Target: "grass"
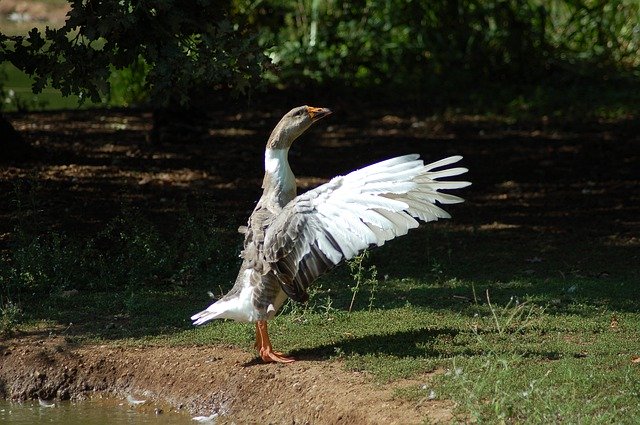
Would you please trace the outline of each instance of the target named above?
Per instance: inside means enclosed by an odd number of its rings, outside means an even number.
[[[33,80],[27,75],[9,63],[0,63],[0,86],[2,86],[2,76],[5,76],[4,85],[4,98],[0,100],[4,103],[2,110],[9,112],[17,111],[22,112],[37,110],[77,109],[80,105],[78,96],[63,96],[59,90],[48,87],[44,88],[40,94],[33,94],[31,87]],[[89,101],[82,106],[86,107],[90,106],[91,102]]]
[[[455,401],[457,421],[488,423],[635,423],[640,414],[640,365],[632,360],[640,357],[640,268],[634,262],[638,246],[607,244],[588,235],[553,236],[526,228],[458,228],[444,222],[426,226],[359,259],[351,269],[343,265],[314,285],[310,302],[305,306],[289,303],[269,327],[275,347],[298,358],[342,362],[347,369],[367,372],[380,384],[409,379],[412,384],[396,390],[396,397],[420,403],[446,399]],[[16,237],[0,262],[0,330],[5,336],[18,332],[52,328],[77,343],[196,345],[231,344],[253,353],[254,329],[249,325],[220,320],[194,329],[188,317],[210,304],[209,290],[216,295],[229,288],[238,268],[239,237],[232,227],[217,223],[209,214],[185,212],[173,225],[152,223],[139,212],[124,209],[122,215],[91,234],[69,234],[40,227],[37,221],[38,199],[16,192]],[[574,86],[556,93],[553,89],[527,90],[519,97],[507,91],[495,94],[495,106],[486,102],[494,93],[482,94],[472,103],[517,120],[548,113],[552,116],[580,116],[583,108],[593,111],[591,117],[613,118],[638,113],[638,91]],[[9,77],[6,84],[28,102],[31,81],[13,68],[6,68]],[[37,98],[52,109],[75,107],[75,100],[61,98],[55,91],[46,91]]]
[[[289,304],[270,326],[274,346],[298,358],[340,361],[350,370],[366,371],[383,384],[407,377],[420,383],[397,390],[397,397],[426,403],[434,399],[455,400],[457,420],[487,423],[632,423],[640,414],[640,368],[631,360],[640,354],[640,313],[638,309],[638,269],[615,265],[623,262],[615,249],[604,250],[586,245],[548,261],[526,264],[533,272],[517,261],[494,263],[486,260],[496,230],[455,231],[444,224],[419,229],[401,242],[393,241],[350,269],[344,266],[319,281],[307,306]],[[70,339],[82,343],[197,345],[202,344],[230,344],[252,351],[254,332],[251,325],[222,321],[194,329],[188,316],[211,303],[207,291],[218,293],[232,282],[237,264],[235,236],[201,218],[185,215],[169,236],[139,215],[127,211],[98,234],[85,239],[59,235],[46,238],[24,235],[2,263],[0,273],[4,299],[3,322],[10,323],[11,331],[55,326]],[[494,254],[502,258],[528,258],[530,247],[513,243],[495,247]],[[376,270],[380,279],[373,292],[364,284],[356,294],[350,289],[358,279],[376,279],[365,271]],[[109,245],[116,250],[97,255],[95,248]],[[600,273],[604,264],[616,272],[606,276]],[[587,265],[578,262],[583,255],[591,259]],[[413,260],[402,257],[408,248]],[[137,273],[124,273],[133,266]],[[74,261],[59,261],[73,256]],[[118,277],[107,282],[106,276]]]

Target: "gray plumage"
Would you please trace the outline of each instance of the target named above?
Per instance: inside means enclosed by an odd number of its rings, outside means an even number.
[[[243,262],[233,288],[221,299],[205,310],[191,317],[195,324],[201,324],[216,318],[229,318],[241,321],[262,321],[272,318],[288,297],[303,302],[308,299],[307,288],[319,277],[341,262],[352,258],[361,251],[372,246],[381,246],[387,241],[401,235],[418,226],[418,220],[432,221],[451,216],[437,205],[464,202],[459,197],[439,191],[443,189],[458,189],[468,186],[470,182],[437,180],[464,174],[468,169],[460,167],[447,168],[460,160],[461,156],[453,156],[427,165],[415,154],[397,157],[368,166],[332,180],[297,197],[295,179],[288,163],[288,151],[293,141],[318,119],[329,114],[327,109],[304,107],[294,109],[284,116],[270,136],[265,153],[265,172],[262,195],[249,219],[247,226],[239,229],[244,236]]]

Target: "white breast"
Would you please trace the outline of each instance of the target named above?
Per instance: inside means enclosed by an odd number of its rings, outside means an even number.
[[[288,192],[295,189],[295,177],[288,163],[288,149],[273,149],[267,148],[265,151],[265,172],[269,174],[273,177],[273,183],[280,188],[282,192]]]

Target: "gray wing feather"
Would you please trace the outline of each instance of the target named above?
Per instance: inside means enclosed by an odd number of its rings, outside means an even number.
[[[440,189],[457,189],[471,184],[463,181],[437,181],[438,178],[457,176],[468,170],[461,167],[430,171],[457,162],[463,157],[450,157],[425,166],[418,155],[406,155],[377,163],[343,176],[336,177],[329,182],[294,199],[276,216],[264,235],[264,260],[272,266],[282,283],[284,289],[291,298],[304,302],[308,297],[306,289],[312,282],[344,260],[353,258],[357,253],[371,246],[379,246],[419,225],[417,220],[430,221],[451,216],[435,204],[461,203],[463,198],[439,192]]]

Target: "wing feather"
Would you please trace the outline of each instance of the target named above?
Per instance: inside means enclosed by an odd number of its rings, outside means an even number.
[[[461,167],[444,168],[461,160],[462,156],[453,156],[425,165],[416,153],[386,160],[335,178],[325,184],[297,197],[287,204],[266,230],[264,241],[264,260],[271,264],[281,280],[284,289],[292,299],[303,301],[309,297],[305,290],[311,283],[343,260],[350,259],[369,246],[381,246],[388,240],[403,235],[420,224],[416,219],[428,222],[451,216],[437,205],[464,202],[460,197],[439,191],[443,189],[459,189],[471,184],[465,181],[443,181],[438,179],[456,176],[466,173],[468,169]]]

